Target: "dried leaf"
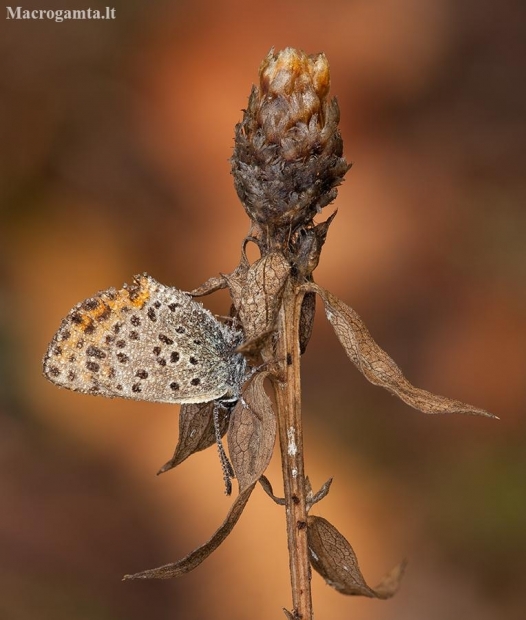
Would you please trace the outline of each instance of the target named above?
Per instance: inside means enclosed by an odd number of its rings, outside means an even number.
[[[257,260],[246,272],[238,270],[229,276],[226,276],[234,305],[237,311],[247,341],[257,340],[262,334],[272,333],[280,307],[283,290],[290,273],[290,264],[280,252],[272,252]]]
[[[227,281],[224,275],[221,274],[220,276],[215,276],[210,278],[204,283],[195,289],[190,292],[191,297],[196,297],[205,296],[227,287]]]
[[[306,499],[307,512],[309,512],[313,505],[322,500],[329,492],[333,478],[328,479],[316,493],[313,493],[309,478],[306,475],[305,479]],[[263,475],[258,479],[263,489],[274,502],[279,505],[285,505],[285,499],[274,495],[272,486],[267,477]]]
[[[221,274],[210,278],[204,283],[189,293],[195,297],[204,296],[225,288],[229,286],[228,278],[233,278],[235,282],[244,282],[246,279],[246,275],[250,266],[245,249],[248,242],[253,240],[252,238],[248,237],[243,240],[240,262],[232,274],[228,275]]]
[[[214,401],[205,403],[182,404],[180,412],[179,423],[179,439],[172,458],[157,473],[163,473],[177,466],[194,453],[206,449],[216,442],[213,420]],[[219,407],[219,417],[221,436],[223,436],[227,430],[230,417],[230,410]]]
[[[367,585],[359,568],[356,556],[352,548],[345,538],[325,519],[315,516],[308,516],[307,527],[309,558],[313,567],[324,579],[330,585],[340,592],[346,594],[374,597],[374,591]]]
[[[293,242],[294,265],[295,271],[299,278],[305,280],[311,280],[311,275],[318,265],[322,248],[325,242],[328,230],[338,211],[335,211],[327,220],[314,226],[300,229]]]
[[[253,484],[240,493],[234,502],[225,520],[221,526],[207,542],[193,551],[185,557],[177,562],[165,565],[130,575],[125,575],[122,580],[143,579],[166,579],[174,577],[178,577],[193,570],[201,563],[225,540],[232,530],[240,517],[255,485]]]
[[[398,590],[408,562],[404,560],[396,566],[388,573],[384,577],[378,585],[374,588],[377,598],[385,600],[392,597]]]
[[[243,294],[243,290],[246,285],[250,265],[244,253],[243,252],[241,261],[237,268],[230,274],[224,276],[235,308],[237,309]]]
[[[299,325],[299,337],[300,353],[302,356],[305,352],[311,337],[313,329],[316,306],[316,298],[315,294],[311,292],[307,292],[304,296],[302,302]]]
[[[351,360],[370,382],[386,389],[397,396],[409,405],[427,414],[458,413],[498,418],[494,415],[484,410],[456,400],[436,395],[414,386],[405,378],[400,369],[388,354],[379,347],[373,339],[362,320],[355,311],[326,290],[314,284],[309,284],[307,289],[318,293],[324,301],[326,314],[334,329],[336,334],[348,356]]]
[[[300,230],[293,242],[293,262],[295,275],[299,281],[311,281],[313,272],[318,264],[322,248],[325,242],[328,230],[336,215],[336,210],[326,221],[312,227]],[[316,303],[315,293],[306,292],[302,301],[299,328],[299,334],[300,354],[303,355],[311,338],[314,322]]]
[[[333,479],[330,477],[314,495],[311,488],[309,492],[308,491],[307,498],[307,511],[310,511],[313,505],[317,503],[326,497],[329,492]]]
[[[266,476],[262,475],[259,479],[259,483],[260,483],[263,489],[267,494],[276,504],[281,505],[285,505],[285,499],[278,497],[274,495],[272,486],[270,482]]]
[[[378,587],[374,589],[368,586],[359,568],[355,553],[348,541],[326,520],[317,516],[309,516],[307,528],[309,558],[313,567],[324,579],[331,586],[341,593],[348,595],[359,595],[374,598],[386,599],[394,595],[399,587],[405,566],[405,562],[396,567],[383,579]]]
[[[275,333],[273,329],[267,331],[260,334],[255,338],[249,340],[245,340],[241,345],[237,347],[236,352],[241,353],[247,357],[251,358],[256,359],[259,354],[270,336]]]
[[[240,491],[255,483],[265,471],[272,456],[276,434],[276,420],[271,401],[265,392],[263,385],[264,380],[268,373],[257,373],[243,393],[243,397],[237,404],[232,413],[228,434],[228,444],[230,456],[235,473],[239,483]]]

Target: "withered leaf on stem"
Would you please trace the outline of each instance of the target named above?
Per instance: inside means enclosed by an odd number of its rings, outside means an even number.
[[[222,275],[209,278],[206,282],[202,284],[198,287],[190,292],[191,297],[196,297],[205,296],[227,287],[226,278]]]
[[[271,401],[264,390],[263,383],[267,373],[257,373],[249,383],[243,394],[244,403],[240,399],[232,413],[228,434],[228,447],[231,460],[241,491],[257,482],[266,469],[272,456],[275,441],[277,424]]]
[[[332,478],[328,479],[316,493],[313,492],[308,476],[305,477],[306,499],[307,513],[309,512],[313,505],[325,498],[329,492],[332,482]],[[272,500],[279,505],[285,505],[285,499],[274,495],[272,485],[266,476],[263,475],[258,479],[263,489]]]
[[[327,496],[330,490],[333,479],[329,478],[316,493],[313,493],[312,489],[310,486],[310,482],[307,477],[309,485],[307,496],[307,511],[310,511],[313,505],[319,502]]]
[[[244,330],[245,343],[258,339],[263,334],[270,333],[274,327],[281,302],[283,290],[290,273],[290,264],[280,252],[272,252],[259,259],[245,272],[236,271],[227,278],[233,302]]]
[[[159,475],[177,466],[194,453],[205,449],[214,444],[216,440],[213,419],[213,414],[215,403],[213,402],[183,404],[180,409],[178,442],[172,457],[159,471]],[[219,407],[219,425],[222,437],[228,428],[230,414],[229,410]]]
[[[302,302],[299,325],[299,331],[298,335],[299,341],[300,353],[302,356],[305,352],[311,337],[313,329],[316,306],[316,297],[314,293],[310,292],[306,292],[303,298]]]
[[[328,230],[338,211],[335,211],[327,220],[316,225],[300,229],[296,235],[292,242],[292,256],[294,269],[299,278],[305,280],[311,280],[312,273],[316,268],[319,262],[322,248],[326,240]]]
[[[323,300],[327,317],[331,324],[347,355],[350,359],[371,383],[382,387],[394,394],[409,405],[427,414],[459,413],[497,418],[498,417],[484,410],[456,400],[433,394],[425,390],[415,387],[405,378],[400,369],[390,356],[376,344],[365,325],[363,321],[355,311],[329,292],[314,284],[309,284],[306,289],[317,292]]]
[[[374,598],[386,599],[391,597],[398,591],[405,568],[405,561],[393,568],[375,589],[368,586],[359,568],[357,559],[353,549],[347,540],[326,519],[316,516],[309,516],[307,526],[309,557],[312,566],[324,579],[328,584],[342,594],[351,595],[359,595]]]
[[[268,478],[262,474],[259,479],[259,482],[265,492],[276,504],[285,506],[285,499],[274,495],[272,485]]]
[[[206,543],[196,549],[179,561],[161,566],[157,568],[150,569],[133,574],[124,576],[122,580],[145,579],[166,579],[180,576],[194,569],[208,557],[211,553],[217,549],[230,533],[239,519],[248,500],[254,488],[255,482],[238,495],[222,525]]]
[[[328,230],[337,213],[336,210],[326,221],[309,228],[301,229],[297,234],[292,244],[293,252],[292,262],[294,267],[294,274],[301,281],[311,281],[313,272],[318,264],[322,248],[325,242]],[[300,354],[304,355],[312,334],[316,307],[316,295],[312,292],[306,292],[303,297],[299,324],[299,338]]]

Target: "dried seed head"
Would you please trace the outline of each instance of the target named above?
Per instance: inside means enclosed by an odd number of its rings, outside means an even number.
[[[236,191],[250,218],[274,236],[282,229],[287,235],[299,227],[309,225],[317,212],[336,198],[337,187],[350,167],[342,156],[343,144],[338,128],[339,110],[336,99],[327,100],[330,83],[329,66],[324,54],[308,55],[291,47],[277,53],[270,52],[260,67],[260,87],[253,87],[243,119],[236,127],[234,154],[231,160]]]

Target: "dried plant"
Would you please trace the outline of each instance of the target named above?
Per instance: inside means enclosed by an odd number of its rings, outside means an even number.
[[[251,221],[251,229],[244,243],[240,264],[232,274],[213,278],[192,293],[197,297],[227,287],[233,300],[234,315],[243,327],[245,342],[239,349],[257,363],[259,357],[274,371],[257,373],[244,391],[244,402],[238,401],[229,421],[224,418],[220,432],[226,432],[233,468],[239,483],[239,493],[223,525],[207,543],[179,562],[133,575],[128,578],[178,576],[194,567],[216,548],[231,531],[258,480],[271,497],[286,508],[293,603],[289,618],[312,618],[309,563],[333,587],[342,593],[387,599],[397,591],[404,568],[403,562],[389,573],[375,589],[367,586],[350,543],[326,519],[307,514],[312,506],[327,494],[330,484],[314,497],[304,470],[301,410],[300,355],[306,350],[312,329],[316,293],[322,299],[327,317],[349,358],[372,384],[382,386],[413,407],[425,413],[461,413],[494,417],[484,410],[416,388],[404,376],[393,360],[378,346],[355,311],[312,281],[333,215],[316,225],[313,218],[336,198],[337,187],[350,167],[343,157],[343,143],[338,129],[339,111],[336,99],[329,100],[329,66],[324,54],[309,56],[290,48],[276,54],[271,51],[260,67],[260,87],[253,87],[242,122],[236,125],[232,172],[237,193]],[[212,420],[213,404],[182,406],[179,443],[172,459],[161,471],[174,467],[190,454],[215,443]],[[274,498],[269,481],[263,476],[272,454],[277,425],[280,441],[285,499]],[[250,265],[244,250],[247,243],[256,243],[262,257]],[[264,392],[262,378],[271,377],[277,412]]]
[[[235,349],[249,361],[253,370],[244,375],[241,397],[230,394],[228,399],[215,394],[208,403],[181,399],[180,432],[174,455],[158,473],[169,471],[192,454],[218,443],[228,494],[231,476],[237,478],[239,491],[224,522],[207,542],[176,563],[130,575],[124,579],[175,578],[195,568],[223,542],[235,525],[258,481],[271,499],[285,507],[292,592],[292,610],[284,610],[288,619],[312,619],[311,582],[311,566],[339,593],[387,599],[398,590],[406,562],[397,565],[374,589],[365,582],[351,545],[335,527],[322,517],[309,515],[311,508],[329,493],[330,480],[315,494],[304,471],[303,435],[301,414],[300,357],[306,350],[312,330],[317,295],[322,299],[326,315],[348,357],[371,383],[383,387],[413,407],[427,414],[456,413],[496,417],[481,409],[413,387],[396,364],[375,342],[356,311],[314,282],[313,275],[335,213],[319,224],[313,221],[337,196],[337,187],[350,167],[343,156],[343,142],[338,128],[339,110],[336,99],[328,99],[330,81],[328,62],[323,54],[309,56],[290,47],[278,53],[270,52],[260,67],[260,87],[253,86],[242,121],[235,128],[235,149],[231,161],[235,187],[251,223],[249,233],[243,242],[240,263],[231,274],[213,277],[190,294],[196,298],[226,288],[232,297],[232,321],[243,330],[243,343]],[[272,455],[277,432],[280,445],[285,498],[277,498],[264,474]],[[121,294],[133,304],[142,299],[140,285],[113,294],[112,301]],[[246,255],[247,244],[256,244],[261,257],[251,264]],[[90,299],[82,307],[102,315],[107,311]],[[77,322],[85,331],[92,325],[77,308]],[[274,402],[265,394],[264,383],[268,377],[273,390]],[[224,453],[221,439],[226,433],[230,462]],[[53,372],[48,353],[46,375],[53,381]]]

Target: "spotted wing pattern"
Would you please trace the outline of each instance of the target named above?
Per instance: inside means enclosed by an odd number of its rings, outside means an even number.
[[[155,402],[178,403],[198,403],[238,395],[245,368],[244,358],[234,351],[243,338],[240,332],[219,322],[212,314],[188,295],[177,289],[164,286],[145,274],[134,278],[133,284],[118,290],[112,288],[101,292],[75,306],[63,321],[52,341],[44,359],[44,375],[58,386],[85,393]]]

